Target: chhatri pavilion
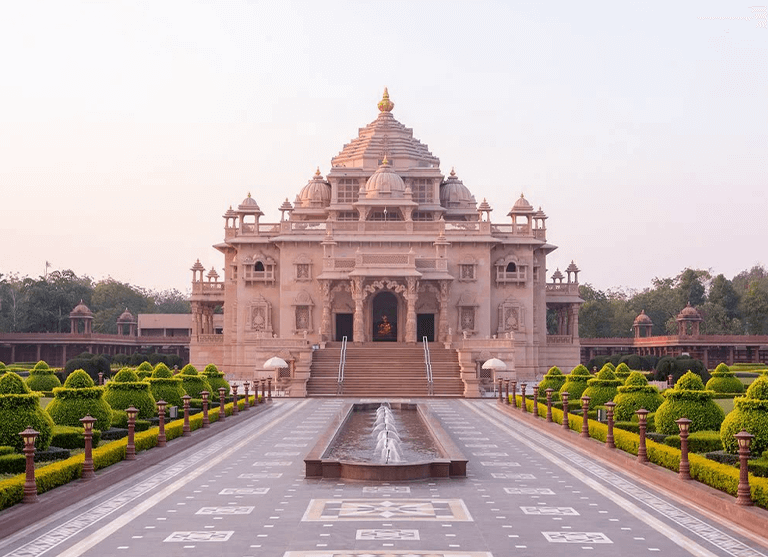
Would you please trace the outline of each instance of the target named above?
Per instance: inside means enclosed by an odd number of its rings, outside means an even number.
[[[394,105],[385,89],[377,117],[332,159],[330,171],[323,177],[319,169],[290,204],[287,198],[281,207],[281,222],[262,223],[263,213],[251,193],[236,207],[224,212],[224,240],[214,247],[224,255],[223,277],[212,268],[207,274],[199,261],[193,265],[191,362],[199,367],[212,361],[233,379],[258,379],[269,373],[292,397],[313,394],[313,374],[319,375],[320,360],[339,361],[343,341],[349,350],[387,350],[390,355],[417,351],[422,362],[403,371],[417,378],[425,377],[424,340],[432,352],[448,351],[464,397],[480,396],[497,376],[533,382],[554,365],[568,370],[579,363],[578,311],[582,301],[578,294],[578,268],[573,264],[546,282],[546,257],[557,247],[547,242],[546,213],[533,207],[522,194],[513,202],[505,220],[491,223],[491,206],[484,200],[480,203],[452,169],[444,174],[439,161],[392,113]],[[283,370],[263,370],[263,363],[274,355],[283,358],[289,366]],[[495,357],[506,363],[506,370],[496,370],[495,377],[481,367],[483,362]],[[217,306],[224,306],[223,333],[215,334],[212,317]],[[380,378],[390,370],[376,369]]]

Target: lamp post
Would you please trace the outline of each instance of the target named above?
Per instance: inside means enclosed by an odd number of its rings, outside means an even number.
[[[210,423],[208,413],[209,395],[210,393],[205,390],[200,393],[202,398],[203,416],[202,424],[202,428],[206,428],[210,427]]]
[[[97,420],[89,415],[79,420],[83,424],[84,432],[84,459],[82,471],[82,479],[87,481],[95,477],[94,466],[92,456],[92,447],[93,425]]]
[[[244,409],[242,410],[246,411],[249,410],[250,406],[249,397],[249,388],[250,384],[247,380],[244,383],[244,394],[245,392]]]
[[[512,387],[511,389],[512,395],[511,403],[514,408],[518,407],[517,406],[516,397],[517,386],[517,382],[515,381],[511,381],[511,385]]]
[[[527,413],[526,396],[526,390],[527,384],[523,382],[522,384],[521,382],[521,409],[523,413]]]
[[[238,406],[238,391],[239,385],[235,384],[233,386],[232,384],[233,400],[233,415],[237,415],[239,411]]]
[[[506,405],[510,404],[509,395],[510,388],[509,390],[510,381],[508,380],[504,380],[505,389],[505,393],[504,401]]]
[[[103,372],[99,372],[98,375],[98,385],[101,386],[104,384],[103,378],[104,376]]]
[[[582,405],[582,427],[581,431],[580,436],[584,438],[588,438],[590,437],[589,433],[588,414],[589,405],[591,398],[585,394],[581,399]]]
[[[167,403],[163,400],[158,400],[157,403],[159,421],[158,428],[159,426],[158,440],[157,447],[165,447],[167,441],[165,431],[165,410]]]
[[[186,394],[182,397],[183,403],[184,416],[183,431],[182,436],[187,437],[191,435],[191,431],[189,421],[189,407],[191,396]]]
[[[546,422],[551,423],[553,422],[552,415],[552,394],[555,390],[551,388],[545,389],[547,405]]]
[[[498,393],[499,391],[498,399],[500,403],[501,401],[502,403],[504,394],[503,389],[503,379],[499,378],[501,379],[498,379]]]
[[[638,448],[637,461],[641,463],[646,463],[648,462],[646,446],[646,438],[647,416],[649,411],[643,408],[636,411],[636,415],[638,416],[639,432],[639,444]]]
[[[690,471],[690,466],[688,456],[688,437],[691,420],[683,417],[675,421],[679,427],[681,446],[681,455],[679,467],[679,478],[683,480],[691,480]]]
[[[225,420],[225,400],[226,388],[220,386],[219,391],[219,400],[220,404],[219,409],[220,409],[219,416],[219,421],[224,422]]]
[[[608,429],[605,443],[606,447],[613,449],[615,448],[614,437],[614,409],[616,405],[613,401],[609,401],[605,403],[607,411],[607,429]]]
[[[570,429],[569,425],[568,414],[568,404],[569,392],[565,391],[561,393],[561,397],[563,410],[562,428],[566,430]]]
[[[265,403],[266,401],[266,396],[265,389],[266,383],[265,379],[261,379],[261,396],[260,403]]]
[[[740,473],[737,494],[736,504],[743,506],[750,506],[754,504],[751,498],[748,473],[748,461],[750,454],[750,445],[755,436],[743,430],[733,436],[737,439],[738,445],[738,450],[740,465]]]
[[[539,385],[537,384],[533,386],[533,402],[534,400],[533,409],[533,414],[535,418],[538,417],[538,403],[539,389]]]
[[[268,376],[267,381],[267,399],[270,403],[272,400],[272,378]]]
[[[135,423],[139,410],[133,406],[131,406],[125,410],[128,417],[128,437],[125,460],[135,460],[136,456],[135,445]]]
[[[37,502],[37,490],[35,478],[34,458],[35,450],[35,441],[40,433],[31,428],[31,426],[27,426],[25,430],[19,433],[22,438],[24,443],[23,452],[26,458],[26,476],[23,491],[23,503],[33,503]]]

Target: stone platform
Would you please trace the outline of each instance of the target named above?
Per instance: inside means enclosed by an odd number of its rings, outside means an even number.
[[[277,399],[270,410],[238,418],[237,425],[199,442],[164,461],[142,467],[142,459],[124,465],[135,466],[137,473],[46,517],[46,503],[57,498],[55,491],[41,496],[39,520],[21,529],[9,528],[14,509],[0,513],[0,556],[29,557],[41,555],[86,556],[205,555],[296,557],[476,557],[605,555],[724,556],[755,557],[768,556],[768,540],[721,518],[701,511],[632,477],[540,427],[529,424],[494,401],[422,399],[469,460],[466,478],[436,479],[408,482],[378,482],[305,478],[303,459],[344,403],[355,399]]]

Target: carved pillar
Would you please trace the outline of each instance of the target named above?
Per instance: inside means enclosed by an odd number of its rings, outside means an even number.
[[[322,314],[320,331],[321,335],[321,340],[326,341],[331,340],[331,281],[325,280],[320,281],[320,286],[322,298]]]
[[[438,338],[443,341],[447,341],[449,324],[448,313],[448,307],[450,288],[450,281],[446,280],[441,280],[439,284],[440,288],[439,303],[439,313],[438,334]]]
[[[353,323],[353,336],[355,342],[364,342],[364,329],[363,306],[363,277],[354,277],[351,281],[351,292],[355,305]]]
[[[201,334],[200,329],[200,306],[198,302],[191,302],[192,318],[192,337],[197,338]]]
[[[406,277],[407,287],[405,295],[407,304],[406,325],[406,342],[413,343],[417,343],[416,332],[416,321],[417,279],[414,277]]]
[[[574,339],[579,338],[579,304],[572,304],[572,335]]]

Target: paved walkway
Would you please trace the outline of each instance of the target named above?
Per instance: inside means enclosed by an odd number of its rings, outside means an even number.
[[[0,541],[0,556],[35,557],[40,555],[87,556],[211,555],[295,557],[473,557],[606,555],[723,556],[749,557],[768,556],[768,541],[745,536],[666,497],[536,431],[499,410],[495,401],[425,400],[469,459],[468,478],[423,481],[394,484],[304,479],[303,458],[319,435],[334,419],[342,401],[334,399],[275,400],[271,411],[252,417],[233,428],[135,476]]]

